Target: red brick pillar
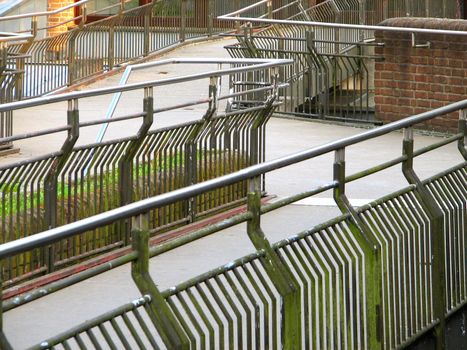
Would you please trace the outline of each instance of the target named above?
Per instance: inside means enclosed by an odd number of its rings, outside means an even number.
[[[48,36],[53,36],[67,31],[70,26],[71,28],[74,24],[73,22],[69,22],[63,25],[58,26],[57,25],[73,18],[74,16],[74,8],[70,8],[70,9],[60,12],[54,15],[48,16],[48,26],[56,26],[48,29]],[[62,8],[75,2],[74,0],[48,0],[48,11],[56,10]]]
[[[384,57],[384,61],[376,62],[375,67],[375,101],[376,117],[385,122],[390,122],[437,108],[467,98],[467,36],[415,34],[416,45],[430,43],[430,47],[413,47],[411,33],[401,33],[378,31],[375,34],[377,42],[383,42],[385,46],[374,49],[376,54]],[[467,21],[443,19],[395,18],[384,21],[381,25],[387,26],[425,28],[467,31]],[[456,132],[459,113],[453,113],[443,117],[430,120],[424,127],[431,130]]]

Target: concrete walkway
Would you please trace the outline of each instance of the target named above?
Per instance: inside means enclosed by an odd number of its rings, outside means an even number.
[[[4,316],[4,328],[15,349],[22,349],[131,300],[138,297],[139,293],[131,281],[129,266],[124,266],[101,275],[8,312]],[[161,290],[253,251],[253,247],[246,236],[244,224],[182,247],[151,260],[151,272]],[[273,118],[267,126],[267,158],[272,159],[345,137],[363,132],[363,129],[307,121]],[[264,230],[272,242],[311,227],[338,214],[337,208],[332,204],[332,193],[323,193],[317,198],[311,198],[264,216],[263,222]],[[266,175],[268,193],[283,197],[332,181],[332,164],[334,155],[330,154]],[[395,133],[348,148],[346,156],[348,175],[401,155],[402,133]],[[393,168],[349,185],[348,190],[349,197],[358,205],[406,186],[399,167]],[[49,107],[23,111],[15,116],[16,133],[37,128],[45,128],[55,125],[66,117],[66,109],[64,103]],[[415,165],[420,177],[425,178],[461,161],[455,146],[450,145],[417,160]],[[191,100],[206,96],[207,83],[197,85],[183,84],[175,89],[155,89],[155,106],[162,106],[179,101]],[[21,154],[0,160],[5,163],[56,150],[63,140],[64,134],[53,137],[21,142]],[[224,40],[184,47],[169,54],[164,57],[226,57],[227,53],[221,47],[231,41]],[[131,82],[185,74],[202,68],[198,66],[169,66],[146,72],[138,72],[132,76]],[[204,106],[158,115],[154,127],[177,123],[202,115]],[[110,96],[80,102],[81,120],[89,120],[99,118],[110,101]],[[117,115],[133,112],[142,106],[141,92],[124,94]],[[106,138],[121,137],[135,132],[138,128],[133,121],[111,126]],[[80,144],[93,142],[98,128],[89,128],[80,136]],[[439,138],[416,135],[416,147],[436,142]],[[114,85],[119,81],[119,74],[91,85],[94,87]]]

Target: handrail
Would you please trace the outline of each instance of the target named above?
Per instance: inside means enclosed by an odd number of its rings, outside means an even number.
[[[160,66],[170,64],[210,64],[214,63],[225,64],[249,64],[249,66],[243,67],[226,69],[221,71],[211,71],[172,78],[134,83],[122,86],[116,86],[66,93],[58,95],[44,96],[27,100],[7,103],[0,105],[0,112],[3,112],[32,107],[53,103],[67,101],[82,98],[99,96],[107,94],[125,92],[140,89],[179,83],[210,77],[218,77],[238,73],[247,72],[292,64],[294,62],[289,59],[231,59],[227,58],[223,59],[209,58],[173,58],[162,60],[155,63],[149,62],[141,65],[141,67],[145,66]]]
[[[16,41],[21,40],[25,40],[30,39],[34,37],[32,34],[26,34],[7,32],[0,32],[0,43],[3,42]]]
[[[50,244],[77,234],[98,228],[119,220],[128,218],[145,213],[150,210],[182,200],[190,198],[205,192],[241,181],[250,179],[274,170],[303,161],[365,141],[387,134],[393,131],[411,127],[416,124],[432,119],[439,116],[460,110],[467,109],[467,99],[437,109],[416,115],[355,135],[290,155],[249,167],[237,172],[226,175],[194,185],[133,203],[81,220],[27,237],[0,245],[0,260],[29,250],[38,247]]]
[[[81,0],[79,1],[54,10],[37,12],[21,14],[17,15],[6,16],[0,17],[0,22],[4,21],[20,19],[36,17],[40,17],[52,15],[60,13],[60,12],[86,4],[92,0]],[[114,4],[110,5],[102,9],[97,10],[91,14],[99,12],[105,9],[116,7],[121,5],[121,2]],[[129,2],[132,0],[123,0],[123,4]]]
[[[261,23],[270,24],[283,24],[287,25],[310,26],[322,27],[338,29],[353,29],[373,31],[403,32],[406,33],[431,34],[444,35],[452,35],[467,36],[467,31],[446,30],[438,29],[417,28],[403,27],[380,26],[336,23],[308,21],[283,20],[277,19],[254,18],[250,17],[239,17],[241,16],[231,17],[228,15],[217,16],[217,19],[227,21],[240,21]]]
[[[61,12],[87,3],[92,0],[81,0],[77,2],[76,3],[70,4],[58,9],[47,11],[38,12],[22,14],[9,16],[0,17],[0,22],[5,21],[19,19],[36,17],[40,17],[44,16],[53,15]]]

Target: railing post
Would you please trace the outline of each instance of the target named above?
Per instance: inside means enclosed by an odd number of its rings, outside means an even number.
[[[261,250],[265,252],[265,256],[261,258],[264,269],[281,296],[283,301],[281,305],[282,323],[281,327],[282,333],[282,349],[291,350],[301,349],[301,313],[302,313],[299,287],[287,265],[283,262],[277,252],[273,249],[261,228],[260,222],[261,194],[259,190],[260,182],[259,176],[250,180],[250,191],[248,194],[248,210],[253,217],[247,221],[247,232],[250,239],[256,249]]]
[[[13,348],[9,342],[3,330],[3,309],[0,305],[0,349],[5,350],[13,350]],[[0,272],[0,295],[4,294],[2,293],[3,287],[2,289],[3,282],[2,275]],[[4,262],[0,261],[0,271],[3,271],[2,267],[3,263]]]
[[[185,149],[186,179],[186,186],[190,186],[196,184],[198,181],[198,148],[197,146],[198,136],[209,126],[211,119],[217,115],[218,107],[218,86],[219,82],[218,77],[212,76],[214,77],[210,77],[209,92],[209,97],[210,101],[208,104],[208,108],[203,117],[203,122],[197,125],[188,137],[186,141]],[[187,200],[187,212],[190,222],[194,222],[196,220],[197,210],[197,204],[196,197],[192,197]],[[211,139],[209,144],[212,149],[212,142],[216,141]]]
[[[402,170],[405,177],[410,184],[416,185],[415,193],[418,197],[427,212],[431,223],[430,227],[431,233],[432,258],[433,284],[432,288],[433,292],[434,315],[439,322],[435,329],[434,333],[436,337],[436,349],[440,350],[445,348],[445,319],[446,307],[445,262],[445,235],[443,227],[443,214],[436,201],[420,180],[413,168],[414,149],[413,128],[404,128],[403,153],[407,158],[402,164]]]
[[[361,25],[365,25],[366,23],[367,4],[366,0],[359,0],[359,24]],[[365,37],[364,36],[364,30],[360,29],[362,30],[359,30],[359,41],[364,41]]]
[[[181,0],[181,13],[180,22],[181,20],[180,27],[180,36],[179,38],[180,42],[184,42],[186,39],[186,20],[187,8],[187,4],[186,0]]]
[[[459,111],[459,133],[463,133],[464,137],[458,141],[458,148],[463,157],[467,160],[467,109],[464,109]]]
[[[273,2],[272,0],[268,0],[267,3],[267,18],[269,19],[273,19]]]
[[[72,151],[75,144],[79,137],[79,118],[78,99],[68,100],[67,123],[69,127],[67,138],[61,148],[61,155],[55,159],[51,166],[49,171],[44,180],[44,206],[45,210],[44,217],[48,230],[57,226],[57,200],[58,176],[65,165]],[[55,266],[55,257],[54,246],[52,245],[45,248],[44,256],[47,266],[47,270],[49,273],[54,271]]]
[[[148,213],[133,218],[132,223],[132,248],[137,254],[137,258],[132,262],[131,269],[132,277],[137,287],[143,295],[150,295],[151,299],[149,315],[154,325],[168,349],[189,349],[189,341],[187,337],[167,303],[154,282],[149,272],[149,234]]]
[[[240,32],[241,28],[240,21],[236,20],[235,23],[235,29],[238,34],[242,33]],[[233,0],[235,7],[234,5],[235,10],[239,10],[241,5],[240,0]],[[236,17],[239,17],[239,15],[236,15]]]
[[[382,334],[383,327],[382,316],[382,286],[381,263],[381,250],[378,243],[367,226],[361,219],[350,203],[345,193],[345,178],[346,174],[345,167],[345,149],[343,148],[335,151],[334,174],[334,181],[338,184],[334,191],[334,198],[341,212],[345,214],[350,214],[350,219],[347,223],[355,238],[364,252],[365,260],[366,299],[366,303],[368,344],[368,349],[383,349]]]
[[[82,19],[81,17],[80,25],[83,26],[86,24],[87,18],[87,4],[85,3],[81,5],[81,13]]]
[[[131,203],[133,200],[134,187],[133,189],[133,161],[147,134],[153,122],[153,87],[145,87],[144,92],[143,109],[145,114],[144,117],[143,122],[136,136],[135,140],[131,142],[119,163],[119,179],[120,205],[122,206]],[[122,230],[121,232],[124,245],[128,245],[130,241],[130,224],[129,220],[123,220],[122,225]]]
[[[115,34],[114,36],[115,28],[115,22],[116,21],[112,20],[109,27],[108,34],[108,66],[109,70],[112,70],[114,66],[115,62],[114,63],[115,57]]]
[[[75,65],[75,49],[76,31],[74,31],[70,36],[68,43],[68,86],[71,86],[74,82],[76,78]]]
[[[411,4],[410,0],[405,0],[405,13],[406,17],[411,17]]]
[[[252,219],[247,221],[247,232],[249,237],[256,249],[265,251],[266,255],[262,262],[269,277],[279,292],[283,299],[282,310],[283,349],[299,349],[301,346],[301,313],[302,313],[299,288],[297,283],[291,272],[275,250],[271,246],[262,230],[260,221],[261,215],[260,211],[261,207],[261,189],[264,184],[259,176],[249,180],[249,192],[247,196],[247,202],[248,210],[252,215]],[[270,75],[270,78],[274,86],[271,96],[267,100],[264,109],[253,122],[250,132],[250,150],[249,159],[250,165],[257,164],[260,160],[260,149],[259,128],[264,124],[274,107],[273,104],[277,97],[278,91],[278,78],[279,72],[274,68]]]
[[[214,30],[214,23],[215,13],[214,15],[215,5],[214,0],[209,0],[207,4],[208,8],[207,10],[208,16],[207,28],[208,30],[208,35],[210,38],[213,34]]]
[[[148,56],[150,51],[150,27],[152,12],[152,7],[148,7],[145,11],[144,16],[144,43],[143,54],[144,56]]]
[[[35,37],[36,39],[38,28],[37,16],[33,16],[31,20],[31,33],[34,39]]]
[[[8,54],[8,47],[6,42],[0,42],[0,73],[1,73],[5,70],[7,66]]]
[[[389,0],[383,0],[383,16],[382,20],[384,20],[388,18],[389,16]],[[378,23],[371,23],[372,25],[376,25]]]

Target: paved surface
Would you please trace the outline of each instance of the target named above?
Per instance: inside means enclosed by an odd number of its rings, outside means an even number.
[[[4,323],[5,330],[15,349],[21,349],[138,297],[139,293],[131,281],[129,265],[111,271],[6,313]],[[162,290],[188,278],[251,252],[253,248],[245,233],[245,224],[233,228],[182,247],[151,260],[151,273]],[[363,132],[363,129],[312,122],[273,118],[267,127],[267,158],[272,159],[348,136]],[[331,193],[323,193],[317,198],[309,199],[264,216],[263,221],[264,230],[272,242],[311,227],[338,214],[336,207],[332,205]],[[332,180],[332,167],[333,155],[326,155],[267,175],[267,191],[281,197],[309,189]],[[346,159],[349,174],[400,155],[402,134],[395,133],[347,149]],[[406,185],[399,166],[348,185],[349,197],[359,204],[381,196]],[[66,119],[65,104],[50,107],[25,110],[15,116],[16,133],[42,128],[51,127]],[[415,166],[421,177],[424,178],[460,161],[460,157],[454,146],[448,146],[417,160]],[[156,89],[155,94],[156,107],[206,96],[207,82],[191,84],[182,84],[176,89]],[[5,163],[56,150],[65,137],[61,135],[20,143],[21,154],[0,160]],[[166,57],[219,57],[228,55],[221,48],[230,41],[223,41],[188,46],[171,53]],[[149,80],[195,72],[205,68],[197,66],[169,66],[132,75],[131,81]],[[156,116],[155,128],[201,116],[205,106],[191,108]],[[110,100],[110,96],[80,102],[81,120],[99,119]],[[116,115],[141,110],[142,100],[141,92],[125,93]],[[134,121],[112,125],[106,137],[111,138],[124,136],[136,132],[138,126]],[[80,144],[94,141],[98,128],[93,127],[81,133]],[[96,83],[92,87],[115,85],[121,76],[117,75]],[[436,142],[437,138],[417,135],[416,147]]]

